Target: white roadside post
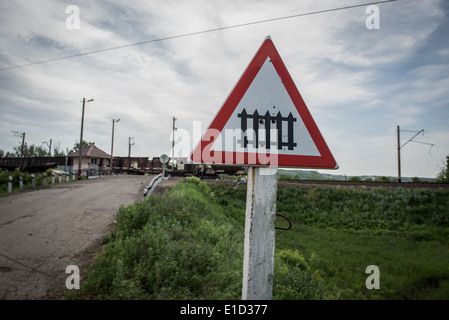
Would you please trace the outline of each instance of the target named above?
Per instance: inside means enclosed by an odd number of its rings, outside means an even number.
[[[19,187],[22,192],[23,189],[23,178],[21,175],[19,178]]]
[[[249,167],[247,181],[246,210],[244,248],[243,275],[242,300],[272,300],[273,277],[275,242],[275,225],[276,209],[277,187],[277,168],[269,168]]]
[[[8,181],[8,193],[11,193],[12,191],[12,187],[13,177],[11,176],[9,176]]]
[[[35,175],[33,174],[31,174],[32,184],[32,188],[35,188]]]

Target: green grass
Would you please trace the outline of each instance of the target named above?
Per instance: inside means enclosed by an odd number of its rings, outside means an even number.
[[[66,298],[73,299],[240,299],[242,287],[244,220],[244,207],[239,206],[246,192],[242,189],[214,188],[214,192],[206,184],[194,178],[184,180],[163,196],[154,195],[134,205],[123,207],[118,211],[116,228],[104,239],[104,246],[94,263],[83,277],[80,290],[68,293]],[[306,261],[295,251],[277,252],[275,264],[276,268],[274,294],[275,299],[305,298],[303,299],[328,298],[328,293],[313,268],[312,261]],[[298,286],[308,289],[299,292]]]
[[[273,299],[449,299],[449,192],[425,190],[406,191],[401,189],[393,191],[334,188],[280,187],[278,189],[277,212],[290,217],[293,223],[292,230],[277,230],[275,258]],[[246,186],[229,183],[212,183],[208,185],[190,177],[184,180],[163,196],[154,195],[134,205],[119,208],[116,227],[104,240],[104,248],[81,281],[81,290],[69,293],[66,298],[81,299],[241,299]],[[368,276],[365,272],[368,265],[377,265],[380,271],[380,289],[366,289],[365,282]],[[283,225],[280,218],[275,225]]]
[[[368,232],[364,233],[359,232],[339,230],[330,228],[325,229],[305,225],[307,226],[295,226],[291,233],[278,233],[276,240],[277,244],[276,248],[294,248],[306,257],[313,255],[319,256],[318,269],[326,283],[334,285],[340,295],[344,299],[448,299],[449,259],[449,244],[436,241],[417,241],[410,238],[387,234],[375,235]],[[365,280],[369,275],[364,272],[368,265],[377,265],[380,270],[380,290],[368,290],[365,285]]]
[[[406,191],[401,189],[393,190],[376,190],[336,188],[313,188],[286,186],[279,186],[277,198],[277,212],[289,217],[293,223],[292,229],[288,231],[276,230],[276,252],[281,254],[287,250],[295,252],[312,266],[315,278],[323,280],[316,284],[327,294],[327,298],[356,299],[449,299],[449,191],[422,190]],[[221,203],[228,206],[233,210],[244,207],[245,199],[245,187],[217,184],[210,187],[219,194]],[[368,276],[365,272],[368,265],[378,265],[380,272],[380,289],[367,289],[365,283]],[[297,286],[296,295],[287,298],[301,298],[300,292],[304,290]],[[283,225],[282,221],[279,217],[276,225]],[[276,269],[275,279],[281,273]],[[244,210],[240,214],[244,216]]]
[[[278,190],[278,212],[290,216],[293,222],[293,229],[287,232],[277,232],[276,241],[276,249],[288,248],[298,250],[304,257],[315,255],[319,258],[317,267],[322,278],[337,291],[342,299],[449,299],[449,193],[445,191],[420,190],[406,191],[399,189],[394,191],[378,190],[373,191],[335,188],[303,188],[285,187]],[[368,276],[365,272],[367,265],[378,265],[380,272],[380,289],[367,290],[364,282]]]

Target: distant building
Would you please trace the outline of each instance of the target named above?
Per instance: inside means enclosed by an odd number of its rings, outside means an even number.
[[[81,156],[82,158],[81,165],[81,169],[84,170],[88,169],[91,170],[104,170],[108,167],[110,167],[110,160],[111,156],[94,145],[90,145],[90,146],[82,148],[82,152]],[[79,151],[77,151],[67,154],[70,160],[70,164],[74,170],[78,170],[78,165]]]

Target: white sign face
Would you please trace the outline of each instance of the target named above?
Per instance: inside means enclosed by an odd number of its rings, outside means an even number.
[[[160,157],[160,159],[161,163],[165,164],[168,163],[169,159],[168,155],[164,154],[163,153]]]
[[[271,60],[267,58],[262,67],[225,125],[219,138],[212,144],[211,151],[249,152],[258,153],[261,149],[279,154],[317,156],[321,156],[303,121],[272,64]],[[246,131],[246,140],[240,136]]]

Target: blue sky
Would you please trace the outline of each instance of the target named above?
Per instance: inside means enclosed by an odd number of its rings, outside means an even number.
[[[435,177],[449,152],[449,37],[449,2],[441,0],[401,0],[378,5],[380,29],[366,29],[366,6],[201,34],[0,71],[0,149],[10,151],[21,142],[11,131],[26,132],[26,143],[40,145],[51,140],[63,150],[70,149],[79,140],[82,98],[95,99],[86,105],[84,140],[95,141],[99,148],[109,153],[111,148],[112,119],[122,119],[115,126],[114,155],[128,155],[128,137],[133,137],[132,155],[151,157],[170,152],[171,143],[172,117],[176,115],[178,128],[192,132],[194,122],[200,122],[204,131],[217,112],[266,36],[270,35],[328,145],[341,168],[330,173],[353,175],[397,175],[396,125],[405,130],[425,130],[414,140],[435,145],[410,142],[401,149],[402,176]],[[52,1],[9,0],[0,2],[0,69],[139,42],[256,21],[365,3],[370,1],[343,0],[299,1],[215,1]],[[68,5],[76,5],[80,10],[80,28],[71,30],[66,27]],[[403,131],[400,140],[405,143],[415,134]]]

